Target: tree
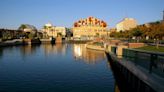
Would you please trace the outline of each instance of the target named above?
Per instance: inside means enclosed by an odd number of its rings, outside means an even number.
[[[98,33],[96,33],[96,37],[99,37],[101,35]]]
[[[35,34],[29,33],[28,36],[28,38],[33,39],[35,36]]]
[[[37,32],[37,37],[36,35],[37,38],[42,39],[43,37],[43,33],[39,32]]]
[[[152,29],[152,33],[154,37],[156,40],[156,48],[158,48],[159,47],[160,39],[161,41],[164,36],[164,23],[154,23],[154,25],[153,23],[151,27]]]
[[[62,33],[57,33],[57,37],[62,37]]]
[[[142,34],[142,30],[141,32],[138,28],[134,28],[132,32],[133,33],[131,34],[137,38],[137,42],[139,42],[139,36],[140,38]]]
[[[117,38],[119,38],[119,32],[113,31],[115,32],[111,32],[110,34],[110,37]]]
[[[21,26],[17,29],[19,30],[23,30],[27,27],[26,26],[25,24],[21,24]]]
[[[47,26],[43,26],[43,29],[47,29]]]

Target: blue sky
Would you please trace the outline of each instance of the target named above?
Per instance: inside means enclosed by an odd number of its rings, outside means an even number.
[[[153,21],[161,20],[162,18],[162,12],[164,9],[164,0],[0,0],[0,28],[7,28],[12,29],[12,28],[16,29],[22,24],[31,24],[35,26],[39,29],[46,23],[50,22],[54,25],[57,26],[61,26],[72,27],[73,23],[79,19],[81,18],[85,18],[89,16],[93,16],[103,20],[107,22],[109,27],[115,27],[116,23],[117,23],[125,17],[130,17],[134,18],[139,22],[137,23],[141,24]]]

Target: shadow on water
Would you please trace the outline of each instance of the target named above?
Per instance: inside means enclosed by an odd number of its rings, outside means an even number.
[[[115,81],[115,89],[114,87],[115,91],[113,92],[134,92],[134,91],[129,85],[126,80],[126,79],[116,68],[111,66],[110,62],[108,60],[108,63],[110,66],[113,73],[113,74]]]
[[[3,50],[4,49],[0,48],[0,60],[3,56]]]
[[[112,71],[115,81],[115,86],[114,90],[116,90],[113,92],[134,92],[134,91],[129,85],[127,82],[126,78],[122,75],[124,74],[121,74],[119,70],[115,67],[114,68],[112,64],[114,64],[109,62],[113,60],[111,58],[108,53],[107,55],[106,53],[107,61],[108,59],[108,64],[110,67]]]

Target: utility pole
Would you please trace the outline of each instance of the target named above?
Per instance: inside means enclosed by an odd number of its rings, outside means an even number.
[[[163,11],[163,22],[164,20],[164,9]]]

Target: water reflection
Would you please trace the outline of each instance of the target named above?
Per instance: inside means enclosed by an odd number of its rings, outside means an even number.
[[[118,87],[114,80],[113,75],[110,69],[110,63],[105,61],[107,61],[107,60],[105,55],[103,51],[98,51],[94,50],[86,49],[85,44],[57,44],[53,45],[47,44],[41,44],[43,45],[30,46],[32,45],[22,46],[11,47],[1,50],[0,48],[0,56],[3,52],[2,59],[0,57],[0,61],[4,62],[4,64],[0,63],[0,92],[3,91],[15,91],[26,92],[24,91],[31,92],[41,91],[52,92],[106,92],[119,92]],[[27,62],[21,62],[23,61],[29,61]],[[80,63],[82,62],[80,61],[84,62],[86,63]],[[47,62],[44,61],[49,61]]]
[[[67,44],[63,44],[57,43],[59,44],[52,45],[46,44],[42,46],[44,51],[44,54],[47,55],[57,53],[55,54],[60,54],[65,55],[67,46]]]
[[[21,55],[24,57],[25,56],[32,55],[36,53],[36,50],[41,46],[39,45],[31,46],[33,45],[27,45],[25,46],[20,46]]]
[[[105,55],[104,51],[99,51],[88,49],[87,49],[85,44],[74,44],[73,47],[73,52],[75,53],[73,53],[76,60],[82,60],[86,63],[91,64],[95,64],[99,62],[100,61],[104,60],[105,59]]]
[[[43,54],[46,56],[50,55],[51,54],[60,54],[65,55],[66,49],[66,44],[57,44],[53,45],[49,44],[45,44],[43,45],[37,45],[31,46],[33,45],[20,46],[20,50],[22,57],[31,56],[35,54],[36,54],[37,51],[40,51],[41,54],[43,50]],[[1,54],[1,50],[0,52]]]
[[[71,46],[73,50],[73,55],[76,61],[81,60],[88,64],[95,64],[101,61],[106,59],[105,54],[103,51],[99,51],[88,49],[87,49],[85,44],[58,44],[52,45],[48,44],[45,44],[41,45],[36,45],[32,46],[32,45],[21,46],[15,47],[11,47],[7,48],[10,52],[14,51],[14,49],[18,49],[16,50],[20,51],[20,54],[22,58],[26,57],[30,57],[34,55],[38,52],[41,52],[37,55],[42,54],[46,57],[53,54],[60,54],[64,56],[66,56],[66,51],[69,51],[69,46]],[[3,55],[3,51],[4,53],[3,49],[5,49],[5,48],[1,49],[0,47],[0,57],[4,56]]]

